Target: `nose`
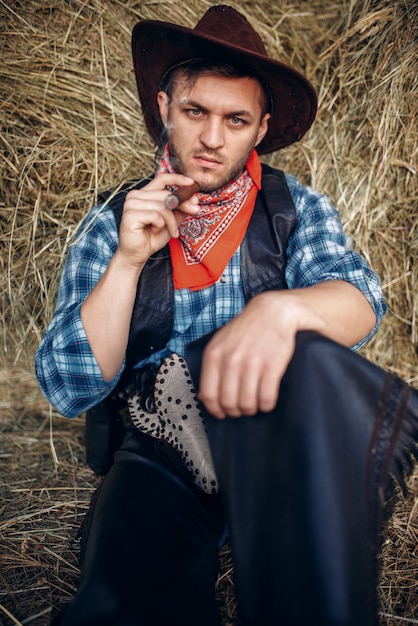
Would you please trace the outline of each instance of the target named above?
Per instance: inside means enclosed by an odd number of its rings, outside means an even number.
[[[206,121],[201,133],[200,138],[203,145],[212,150],[218,149],[224,145],[224,131],[223,124],[222,120],[214,117],[209,117]]]

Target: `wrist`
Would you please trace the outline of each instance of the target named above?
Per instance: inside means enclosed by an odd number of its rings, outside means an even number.
[[[293,334],[303,330],[314,330],[324,333],[326,332],[326,326],[325,319],[317,313],[310,300],[306,298],[307,294],[305,289],[294,289],[292,290],[268,291],[256,296],[262,305],[268,309],[272,322],[277,321],[275,322]]]
[[[131,279],[137,281],[147,260],[135,262],[130,258],[125,255],[119,247],[117,249],[109,264],[109,266],[113,271],[120,272],[123,277],[123,280],[127,280]]]

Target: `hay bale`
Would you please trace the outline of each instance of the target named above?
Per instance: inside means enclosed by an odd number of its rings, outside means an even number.
[[[133,25],[142,18],[162,19],[193,26],[212,2],[97,0],[56,3],[46,0],[0,3],[1,55],[0,59],[2,146],[0,201],[0,321],[2,345],[0,368],[1,463],[2,517],[1,572],[0,619],[4,625],[22,623],[47,624],[53,607],[71,595],[77,572],[76,557],[68,545],[97,481],[84,464],[81,420],[69,424],[52,411],[39,391],[33,373],[33,355],[53,311],[60,270],[79,223],[102,190],[153,170],[154,149],[145,131],[135,85],[130,52],[130,35]],[[418,386],[417,331],[418,241],[417,194],[416,72],[418,8],[411,0],[354,0],[343,7],[332,0],[313,0],[309,3],[260,1],[230,2],[246,14],[262,35],[270,53],[305,72],[318,89],[320,106],[317,122],[301,143],[264,159],[293,173],[331,196],[355,245],[380,275],[390,310],[378,334],[362,354]],[[382,625],[398,624],[400,617],[413,624],[418,606],[413,590],[416,573],[417,522],[415,500],[417,494],[416,475],[410,479],[410,497],[398,499],[385,546],[381,589]],[[230,565],[227,553],[219,590],[224,600],[224,623],[236,623],[230,581]]]

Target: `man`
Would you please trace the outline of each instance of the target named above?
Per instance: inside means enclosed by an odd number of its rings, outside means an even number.
[[[157,176],[112,196],[93,210],[71,250],[63,273],[56,312],[36,356],[37,375],[44,393],[62,414],[75,417],[111,395],[127,398],[132,422],[100,491],[91,521],[78,594],[63,620],[63,625],[210,625],[220,623],[214,595],[218,547],[227,526],[233,551],[239,611],[243,624],[362,626],[376,621],[374,562],[379,510],[377,492],[384,489],[396,446],[394,427],[389,426],[383,444],[373,430],[373,418],[381,397],[381,382],[375,368],[346,348],[361,345],[375,330],[386,309],[377,278],[362,258],[347,246],[336,211],[325,197],[302,185],[295,178],[261,166],[257,156],[296,142],[311,126],[317,110],[313,86],[295,70],[268,57],[258,35],[242,15],[226,5],[210,8],[194,29],[150,21],[138,23],[133,32],[133,54],[138,87],[147,127],[156,142],[164,141]],[[172,210],[167,207],[167,198],[197,183],[201,190]],[[370,461],[377,448],[387,471]]]

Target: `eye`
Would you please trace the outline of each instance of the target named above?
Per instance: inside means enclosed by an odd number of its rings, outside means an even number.
[[[245,124],[245,121],[242,119],[236,116],[232,116],[229,120],[231,125],[235,127],[241,126]]]
[[[202,113],[201,109],[197,108],[192,108],[194,109],[187,109],[187,113],[190,117],[195,118],[201,117]]]

